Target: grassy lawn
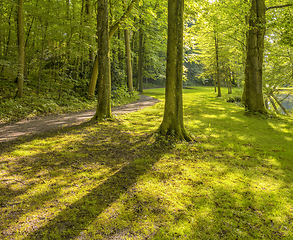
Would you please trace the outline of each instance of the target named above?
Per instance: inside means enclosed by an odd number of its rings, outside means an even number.
[[[44,134],[38,137],[29,137],[10,144],[4,144],[0,150],[0,239],[188,239],[293,239],[293,119],[285,116],[272,117],[246,116],[243,108],[218,98],[213,92],[213,88],[184,89],[184,119],[187,130],[193,134],[196,140],[190,143],[176,143],[169,141],[156,142],[153,134],[162,121],[164,105],[164,89],[146,89],[145,94],[161,99],[161,103],[134,113],[118,116],[117,120],[94,124],[90,123],[53,133]]]

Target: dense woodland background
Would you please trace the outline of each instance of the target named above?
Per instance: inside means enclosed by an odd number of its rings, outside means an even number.
[[[96,1],[88,0],[53,0],[47,1],[41,0],[23,1],[23,8],[19,9],[19,1],[2,0],[0,4],[0,80],[1,118],[10,120],[9,114],[26,113],[21,116],[37,113],[55,111],[60,106],[64,105],[90,107],[93,99],[89,100],[89,89],[94,63],[98,48],[97,43],[98,10]],[[241,88],[244,84],[245,61],[247,52],[248,17],[250,13],[250,3],[242,0],[232,1],[194,1],[186,0],[185,5],[183,86],[208,85],[228,86],[231,93],[233,87]],[[112,99],[132,98],[132,86],[139,91],[147,87],[165,86],[167,35],[167,0],[110,0],[109,5],[109,29],[117,27],[111,39],[111,77]],[[291,1],[266,1],[266,32],[264,46],[263,86],[264,98],[276,105],[279,101],[274,98],[281,88],[293,85],[293,13]],[[19,52],[19,16],[21,10],[23,14],[24,41],[25,51],[23,93],[24,100],[18,100]],[[39,107],[23,110],[25,104]],[[129,70],[134,80],[129,82]],[[126,64],[131,57],[131,66]]]

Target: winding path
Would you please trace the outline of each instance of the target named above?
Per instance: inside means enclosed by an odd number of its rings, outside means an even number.
[[[80,112],[56,115],[52,115],[44,117],[39,117],[35,119],[27,120],[22,120],[18,122],[9,124],[0,124],[0,143],[3,143],[18,139],[19,138],[24,136],[46,132],[59,129],[63,127],[78,125],[88,120],[94,116],[96,110],[89,110]],[[112,114],[124,114],[132,112],[137,111],[148,106],[152,106],[159,102],[159,100],[145,95],[141,95],[139,100],[132,103],[112,108]]]

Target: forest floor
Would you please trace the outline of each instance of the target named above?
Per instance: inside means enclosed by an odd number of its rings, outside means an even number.
[[[43,133],[25,136],[12,141],[0,143],[0,239],[7,240],[69,239],[78,240],[191,240],[277,239],[293,239],[293,117],[274,115],[246,115],[243,107],[226,101],[225,93],[227,89],[223,88],[223,98],[218,98],[211,87],[195,87],[183,90],[184,114],[184,121],[187,131],[195,137],[195,142],[178,142],[171,138],[160,138],[156,133],[163,119],[165,98],[164,89],[149,89],[143,93],[162,101],[154,105],[137,111],[119,115],[112,121],[95,122],[87,121],[77,125]]]
[[[90,120],[94,115],[96,111],[94,108],[93,110],[89,110],[72,113],[63,114],[38,117],[31,119],[25,119],[15,123],[4,123],[0,124],[0,143],[7,142],[29,135],[33,135],[56,130],[64,127],[68,127],[80,124]],[[113,115],[121,114],[125,114],[131,112],[137,111],[145,107],[150,106],[155,104],[160,101],[156,99],[149,96],[141,95],[139,100],[128,104],[112,108]]]

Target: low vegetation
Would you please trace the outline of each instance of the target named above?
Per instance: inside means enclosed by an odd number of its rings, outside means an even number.
[[[92,109],[96,108],[97,104],[97,100],[89,100],[84,96],[79,95],[79,94],[72,91],[63,92],[62,96],[59,100],[58,94],[52,95],[54,94],[49,93],[45,95],[38,96],[32,91],[26,96],[20,99],[18,98],[14,98],[8,95],[9,91],[7,89],[3,89],[3,93],[0,96],[0,122],[6,122],[15,121],[26,118],[30,118],[42,115],[70,112],[74,112],[88,109]],[[134,101],[139,98],[138,92],[129,93],[126,87],[122,85],[121,87],[116,87],[112,92],[112,106],[117,106],[129,103]],[[5,91],[7,93],[5,96]]]
[[[263,115],[247,116],[241,106],[224,100],[229,97],[217,98],[212,88],[199,87],[184,90],[184,119],[187,130],[195,136],[195,142],[175,142],[171,139],[157,139],[155,132],[162,120],[164,104],[164,89],[146,89],[145,94],[161,99],[160,103],[137,112],[118,116],[116,120],[93,124],[89,122],[77,127],[44,134],[36,138],[28,137],[12,143],[3,144],[0,157],[0,230],[2,239],[189,239],[293,239],[293,148],[293,119],[285,116]]]

